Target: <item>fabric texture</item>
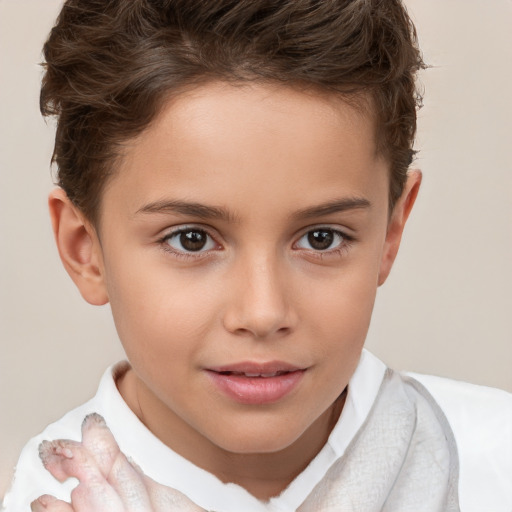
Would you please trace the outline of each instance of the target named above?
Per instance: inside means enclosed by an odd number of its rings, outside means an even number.
[[[343,457],[336,461],[302,506],[298,507],[298,512],[334,512],[342,510],[346,512],[398,512],[402,511],[429,512],[458,512],[458,459],[455,439],[444,415],[425,388],[412,379],[404,378],[392,371],[388,370],[373,408],[365,423],[354,439]]]
[[[456,492],[458,486],[461,512],[512,512],[512,396],[506,392],[424,375],[399,375],[386,369],[385,365],[369,352],[363,351],[360,362],[350,382],[344,409],[324,448],[282,494],[266,502],[259,501],[240,486],[225,483],[175,453],[153,436],[126,405],[116,388],[115,379],[130,366],[124,361],[105,372],[95,397],[48,427],[26,445],[20,457],[13,486],[4,503],[7,512],[30,511],[29,503],[45,492],[68,501],[76,480],[58,483],[43,467],[36,452],[41,441],[63,438],[79,440],[81,423],[86,415],[96,411],[105,418],[122,451],[136,462],[154,480],[178,490],[202,508],[219,512],[301,512],[345,510],[415,511],[458,510]],[[372,507],[361,508],[356,500],[357,493],[373,500]],[[457,450],[460,462],[460,478],[457,484]],[[430,496],[432,488],[441,489],[436,496]],[[407,501],[415,492],[417,499],[411,503]],[[439,486],[434,481],[446,482]]]

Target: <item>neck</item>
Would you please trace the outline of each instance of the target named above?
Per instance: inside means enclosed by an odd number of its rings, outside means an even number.
[[[337,421],[342,410],[345,398],[345,392],[313,425],[304,432],[302,436],[289,446],[277,452],[260,454],[241,454],[224,452],[224,457],[214,460],[211,468],[206,468],[225,483],[231,482],[240,485],[257,498],[264,501],[278,495],[287,488],[292,481],[303,471],[324,446],[328,439],[329,435]]]
[[[244,488],[258,499],[265,501],[280,494],[307,466],[323,447],[339,417],[345,401],[346,391],[297,439],[291,444],[283,449],[268,453],[236,453],[225,450],[210,441],[184,423],[169,420],[166,416],[154,415],[154,410],[162,409],[162,404],[155,404],[156,397],[147,391],[142,383],[137,379],[131,369],[116,382],[120,392],[132,410],[151,432],[174,451],[199,467],[213,474],[224,483],[234,483]]]

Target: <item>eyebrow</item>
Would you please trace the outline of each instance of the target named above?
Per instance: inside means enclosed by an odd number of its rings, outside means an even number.
[[[306,208],[298,211],[293,214],[293,218],[300,219],[308,219],[351,210],[362,209],[367,209],[371,207],[370,201],[364,198],[356,197],[351,197],[349,198],[336,199],[326,203],[311,207]]]
[[[188,216],[198,217],[204,219],[213,219],[222,220],[228,222],[233,222],[237,221],[236,216],[223,207],[209,206],[200,203],[175,200],[163,200],[146,204],[137,210],[136,214],[143,213],[153,213],[166,214],[175,213]]]
[[[136,213],[178,214],[206,219],[211,219],[222,220],[226,222],[234,222],[238,221],[238,217],[223,207],[209,206],[200,203],[175,200],[162,200],[149,203],[138,209]],[[366,209],[371,207],[371,203],[365,198],[352,197],[350,198],[337,199],[315,206],[306,208],[298,211],[292,214],[292,218],[299,220],[308,219],[351,210],[360,209]]]

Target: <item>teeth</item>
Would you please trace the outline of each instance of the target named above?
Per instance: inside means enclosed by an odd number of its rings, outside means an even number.
[[[290,372],[284,371],[278,371],[270,373],[263,373],[243,372],[221,371],[223,372],[219,372],[220,374],[225,375],[231,375],[244,376],[248,378],[269,378],[279,376]]]
[[[283,373],[278,371],[279,372],[265,373],[245,373],[243,374],[247,377],[259,377],[268,378],[277,376]]]

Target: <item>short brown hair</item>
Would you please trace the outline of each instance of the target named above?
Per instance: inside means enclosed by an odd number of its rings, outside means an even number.
[[[376,124],[377,149],[388,159],[391,168],[389,200],[391,208],[402,192],[407,170],[414,156],[413,145],[416,128],[416,110],[421,98],[415,86],[415,73],[424,66],[417,44],[415,29],[401,0],[67,0],[44,46],[45,72],[41,92],[41,113],[58,117],[53,159],[58,167],[58,182],[73,203],[92,221],[96,222],[103,186],[114,171],[122,143],[144,130],[157,114],[163,102],[169,95],[209,80],[275,82],[341,94],[347,98],[368,92]]]

